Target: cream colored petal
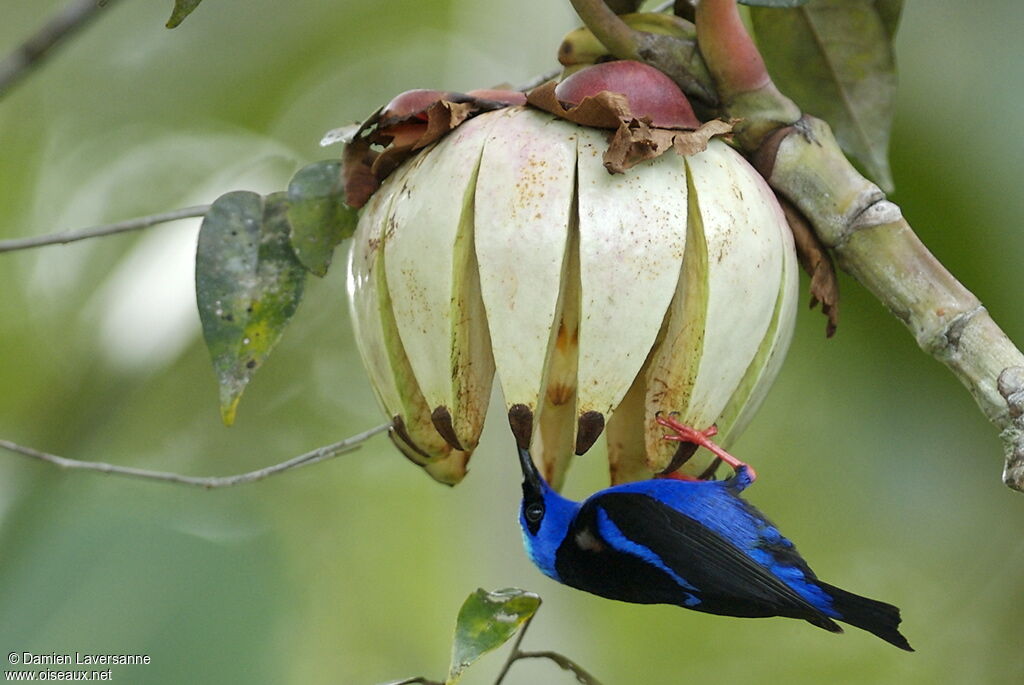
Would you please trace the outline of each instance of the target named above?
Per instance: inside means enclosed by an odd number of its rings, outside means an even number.
[[[760,406],[780,370],[792,338],[798,305],[799,269],[792,234],[781,208],[777,207],[775,222],[784,246],[783,263],[778,299],[772,321],[759,350],[739,387],[723,411],[718,423],[720,430],[719,442],[726,448],[736,440],[749,423]],[[762,184],[762,193],[772,201],[776,199],[767,184]]]
[[[558,491],[562,487],[567,469],[577,448],[577,383],[578,343],[580,319],[580,278],[577,222],[574,214],[571,218],[561,288],[556,316],[558,323],[553,329],[553,340],[549,345],[543,386],[545,391],[539,403],[530,447],[532,456],[549,484]]]
[[[404,166],[393,174],[374,195],[363,211],[353,240],[349,258],[348,289],[356,342],[376,395],[386,413],[398,426],[392,437],[405,455],[419,465],[438,462],[437,469],[444,471],[442,482],[455,483],[464,475],[469,454],[456,452],[438,435],[431,422],[430,411],[422,396],[402,346],[394,318],[385,275],[383,242],[385,226],[394,192],[400,185],[410,167]]]
[[[703,353],[688,412],[700,429],[716,421],[756,354],[772,318],[782,277],[783,259],[782,236],[778,226],[779,208],[776,199],[764,196],[762,178],[739,154],[719,140],[705,152],[689,159],[704,225],[708,257],[708,310]]]
[[[473,449],[479,439],[490,394],[493,371],[487,327],[479,291],[473,247],[473,210],[475,181],[483,145],[494,117],[482,116],[462,124],[430,150],[419,153],[392,203],[385,244],[387,280],[398,328],[405,351],[438,430],[457,448]]]
[[[663,440],[665,430],[654,421],[658,412],[678,412],[682,423],[690,423],[690,418],[687,413],[703,350],[708,300],[708,279],[707,250],[701,213],[698,207],[691,176],[687,173],[688,207],[686,230],[686,247],[676,290],[668,309],[662,328],[648,363],[645,381],[645,437],[648,468],[654,472],[661,472],[669,466],[679,445]]]
[[[459,483],[465,477],[470,453],[454,450],[446,445],[444,446],[451,452],[443,458],[424,461],[418,450],[393,433],[388,435],[396,448],[411,461],[420,467],[435,480],[443,484],[453,486]]]
[[[645,385],[646,371],[642,370],[616,409],[615,413],[608,422],[606,433],[610,479],[612,485],[647,479],[654,475],[647,465],[645,437],[646,416],[645,411]]]
[[[564,483],[566,473],[574,455],[576,418],[574,393],[568,402],[561,404],[552,404],[547,394],[542,400],[534,425],[533,438],[530,451],[543,476],[552,488],[559,491]]]
[[[687,186],[684,158],[669,153],[634,167],[623,174],[609,174],[601,161],[607,146],[607,134],[589,128],[581,133],[578,155],[579,234],[582,289],[579,373],[579,413],[596,412],[608,419],[626,393],[652,348],[677,285],[686,242]]]
[[[656,411],[679,411],[681,422],[702,429],[715,422],[738,386],[767,331],[775,310],[782,270],[782,238],[775,223],[777,206],[762,194],[755,171],[733,150],[720,141],[712,141],[706,151],[687,158],[691,191],[688,242],[679,290],[671,308],[664,341],[653,360],[647,395],[648,454],[652,467],[660,470],[669,464],[677,446],[660,439],[664,431],[653,422]],[[694,462],[691,468],[697,470],[706,455]]]
[[[577,127],[536,111],[514,106],[492,116],[500,117],[485,145],[476,189],[475,238],[483,299],[486,309],[495,363],[508,407],[520,405],[532,421],[542,391],[547,354],[553,335],[574,191]]]
[[[394,179],[402,175],[404,168],[393,174],[391,183],[387,183],[372,196],[362,211],[349,252],[347,284],[351,317],[356,342],[371,381],[371,385],[383,408],[389,415],[402,414],[403,405],[392,370],[392,361],[388,354],[388,347],[384,341],[384,329],[381,319],[381,305],[377,283],[377,269],[379,265],[383,227],[393,196]]]

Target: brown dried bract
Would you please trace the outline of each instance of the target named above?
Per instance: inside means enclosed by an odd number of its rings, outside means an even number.
[[[526,95],[529,104],[566,120],[589,127],[611,129],[615,131],[603,159],[609,173],[622,173],[640,162],[657,157],[672,149],[682,155],[692,155],[703,151],[712,137],[730,133],[734,125],[730,122],[711,120],[695,130],[653,128],[648,119],[635,117],[625,96],[607,91],[583,98],[578,105],[567,107],[555,97],[555,82],[550,82],[535,88]]]
[[[820,302],[822,306],[822,312],[827,318],[826,337],[832,337],[836,330],[838,321],[839,292],[838,281],[832,260],[826,248],[818,238],[802,213],[784,198],[778,197],[792,232],[800,265],[811,278],[810,288],[811,292],[810,308],[814,307]]]
[[[555,96],[556,82],[550,81],[531,90],[527,95],[527,103],[571,122],[590,127],[612,129],[617,129],[626,121],[634,120],[628,101],[624,95],[607,91],[603,91],[595,95],[586,97],[577,105],[566,108]]]
[[[621,173],[640,162],[657,157],[671,149],[684,156],[693,155],[705,150],[712,136],[728,134],[732,129],[732,124],[721,120],[711,120],[695,130],[677,130],[652,128],[642,121],[634,119],[628,123],[624,123],[617,129],[603,158],[604,165],[610,173]]]
[[[345,186],[346,202],[350,207],[358,208],[363,206],[388,175],[410,156],[441,138],[468,119],[480,113],[506,107],[506,103],[455,93],[445,94],[449,98],[435,101],[423,110],[399,118],[389,117],[383,121],[380,109],[364,122],[345,148],[342,159],[343,163],[342,173]]]

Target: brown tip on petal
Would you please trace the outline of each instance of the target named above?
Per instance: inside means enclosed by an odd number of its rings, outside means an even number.
[[[517,443],[517,447],[521,449],[529,449],[533,428],[533,413],[525,404],[515,404],[510,407],[508,414],[510,426]]]
[[[445,406],[439,406],[432,412],[431,417],[432,422],[436,430],[445,441],[456,450],[465,451],[458,439],[455,432],[450,412]]]
[[[600,412],[594,411],[588,411],[579,416],[575,453],[577,455],[581,455],[590,449],[604,430],[605,422],[604,416]]]
[[[409,453],[410,451],[420,456],[425,460],[430,460],[431,456],[413,443],[406,432],[404,425],[399,416],[394,419],[392,430],[388,432],[388,437],[395,445],[404,456],[417,465],[422,466],[422,464],[415,461]]]
[[[687,462],[694,454],[698,448],[698,444],[681,441],[668,467],[662,471],[660,475],[668,474],[677,470]]]

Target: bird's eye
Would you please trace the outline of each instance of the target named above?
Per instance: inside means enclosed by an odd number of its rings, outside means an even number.
[[[544,508],[543,503],[535,502],[526,506],[524,513],[527,520],[533,523],[535,523],[541,520],[544,514]]]

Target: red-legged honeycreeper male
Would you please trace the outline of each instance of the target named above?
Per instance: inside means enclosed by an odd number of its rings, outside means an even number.
[[[599,491],[580,503],[563,498],[544,481],[526,450],[519,450],[524,479],[520,520],[527,554],[543,573],[559,582],[607,598],[642,604],[666,603],[715,614],[743,617],[783,616],[802,619],[832,632],[843,632],[836,620],[859,627],[902,649],[914,651],[898,629],[901,620],[898,607],[859,596],[820,581],[794,547],[764,515],[738,495],[757,477],[751,468],[725,452],[708,439],[714,430],[698,431],[661,416],[657,421],[676,432],[665,439],[698,443],[710,449],[736,471],[727,481],[658,479],[623,484]]]

